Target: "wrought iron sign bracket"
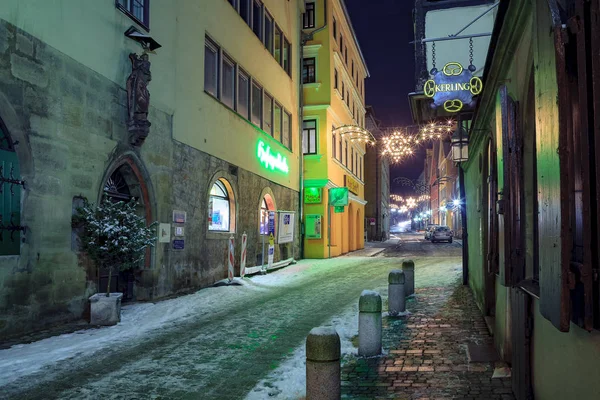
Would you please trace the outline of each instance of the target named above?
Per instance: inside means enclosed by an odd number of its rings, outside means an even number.
[[[8,225],[4,225],[0,217],[0,243],[4,241],[4,232],[6,231],[10,232],[10,238],[13,243],[15,241],[14,234],[16,232],[22,232],[24,233],[27,229],[27,227],[25,226],[18,225],[14,224],[14,214],[11,214],[10,224]]]
[[[3,166],[0,166],[0,194],[4,193],[3,192],[4,183],[6,183],[10,184],[10,189],[11,195],[15,196],[14,195],[14,191],[13,186],[16,185],[23,186],[21,187],[25,188],[25,181],[23,180],[16,179],[14,176],[14,167],[11,167],[10,173],[9,177],[5,177],[4,174],[4,170]]]

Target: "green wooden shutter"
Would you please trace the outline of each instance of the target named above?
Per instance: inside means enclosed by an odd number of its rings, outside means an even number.
[[[0,183],[2,192],[1,194],[0,211],[1,223],[3,228],[21,225],[20,217],[21,193],[22,186],[17,184],[12,184],[7,182]],[[0,239],[0,255],[17,255],[20,253],[21,233],[19,230],[13,231],[2,229]],[[2,169],[2,176],[6,179],[20,179],[20,172],[17,154],[12,151],[0,150],[0,166]]]

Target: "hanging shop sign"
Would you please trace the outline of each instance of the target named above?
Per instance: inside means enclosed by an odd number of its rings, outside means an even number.
[[[348,175],[344,175],[345,186],[347,187],[349,191],[356,195],[358,195],[360,186],[359,182],[355,180],[355,179]]]
[[[257,157],[262,165],[267,169],[274,171],[276,170],[285,174],[289,173],[289,167],[287,158],[280,153],[275,151],[271,149],[271,146],[267,144],[263,141],[259,139],[257,147]]]
[[[308,239],[321,239],[321,215],[315,214],[307,214],[305,218],[306,218],[306,228],[305,237]]]
[[[440,71],[434,68],[431,72],[433,77],[425,82],[424,87],[424,95],[433,99],[432,108],[436,108],[442,106],[448,112],[459,112],[465,104],[471,107],[475,104],[473,97],[481,93],[482,89],[482,82],[480,78],[472,75],[473,68],[465,69],[460,63],[454,62],[450,62]]]
[[[334,206],[348,206],[348,187],[338,187],[336,188],[329,188],[329,205]]]
[[[310,187],[304,189],[304,200],[305,204],[317,204],[321,203],[322,199],[322,188]]]
[[[293,242],[294,238],[295,218],[295,212],[291,211],[280,211],[279,214],[278,226],[277,237],[277,243],[281,244]]]

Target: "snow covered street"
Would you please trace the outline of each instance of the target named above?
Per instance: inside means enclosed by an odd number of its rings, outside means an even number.
[[[304,343],[307,333],[314,327],[326,324],[335,326],[342,339],[342,354],[347,355],[356,351],[351,340],[357,333],[357,309],[359,294],[365,289],[378,290],[385,299],[387,295],[387,277],[389,270],[400,267],[403,252],[388,248],[387,254],[374,257],[341,257],[329,260],[305,260],[265,276],[256,276],[244,280],[242,286],[226,286],[203,289],[193,294],[155,303],[143,303],[128,305],[123,308],[122,322],[112,327],[83,330],[0,351],[0,398],[39,399],[80,399],[99,398],[122,399],[142,398],[193,399],[230,399],[299,398],[304,395]],[[416,286],[420,287],[455,279],[459,272],[459,248],[443,245],[422,254],[414,254],[417,265]]]

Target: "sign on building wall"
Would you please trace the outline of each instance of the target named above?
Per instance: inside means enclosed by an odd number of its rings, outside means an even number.
[[[436,108],[442,106],[448,112],[459,112],[465,104],[471,107],[475,104],[473,97],[481,93],[482,89],[482,82],[480,78],[472,75],[472,72],[468,69],[464,69],[460,63],[454,62],[450,62],[440,71],[434,68],[432,71],[433,78],[426,81],[424,85],[424,95],[433,99],[432,108]]]
[[[279,214],[277,242],[281,244],[293,242],[294,237],[295,219],[295,212],[281,211],[280,210]]]
[[[356,195],[360,194],[359,193],[360,186],[359,182],[355,180],[355,179],[348,175],[344,176],[345,185],[348,189],[351,192]]]
[[[171,239],[171,225],[168,223],[160,223],[159,226],[159,243],[169,243]]]
[[[176,223],[185,223],[186,221],[186,212],[184,211],[180,211],[174,210],[173,213],[173,222]]]
[[[329,205],[334,206],[348,206],[348,187],[339,187],[337,188],[329,188]]]
[[[266,144],[263,140],[259,140],[257,146],[257,157],[262,165],[267,169],[274,171],[278,171],[287,174],[289,171],[289,167],[287,158],[279,152],[272,150],[270,145]]]
[[[306,218],[306,228],[305,237],[308,239],[321,239],[321,215],[315,214],[307,214],[305,218]]]
[[[304,189],[304,200],[305,204],[317,204],[321,203],[322,199],[322,188],[310,187]]]

